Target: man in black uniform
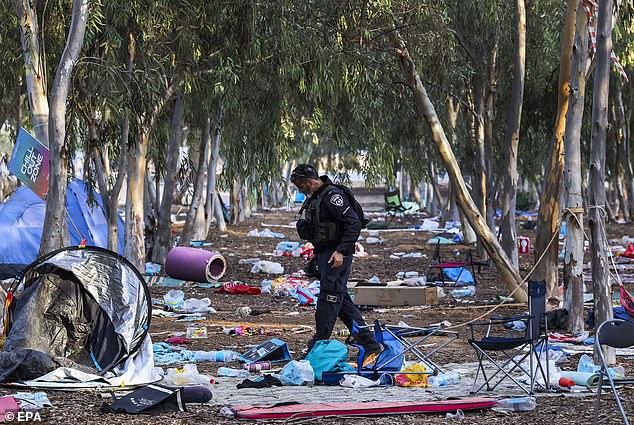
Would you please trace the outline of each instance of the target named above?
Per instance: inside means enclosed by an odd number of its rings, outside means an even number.
[[[303,204],[297,224],[298,233],[300,237],[313,243],[320,277],[320,289],[315,316],[316,332],[307,345],[310,350],[317,340],[329,339],[338,316],[352,332],[353,321],[362,327],[366,324],[359,310],[353,302],[347,291],[347,282],[349,277],[356,242],[360,234],[362,225],[347,196],[341,189],[335,186],[327,176],[320,176],[314,167],[308,164],[302,164],[295,168],[291,175],[291,182],[308,197]],[[357,342],[365,348],[366,356],[372,353],[379,353],[381,349],[372,332],[367,329],[361,329]]]

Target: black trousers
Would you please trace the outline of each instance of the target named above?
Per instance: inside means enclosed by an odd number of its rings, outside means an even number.
[[[343,266],[334,269],[328,262],[332,254],[332,250],[318,254],[317,262],[320,274],[320,289],[315,316],[316,332],[308,344],[308,349],[312,348],[316,341],[329,339],[338,317],[339,317],[348,329],[352,330],[353,321],[360,326],[365,326],[366,324],[359,310],[352,300],[347,291],[347,282],[350,274],[353,255],[344,256]],[[364,329],[359,336],[359,341],[362,345],[377,349],[379,345],[370,331]]]

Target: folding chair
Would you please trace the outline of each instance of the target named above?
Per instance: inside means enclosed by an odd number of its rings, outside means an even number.
[[[466,261],[458,262],[442,262],[440,248],[441,245],[439,241],[436,246],[434,257],[435,263],[431,264],[429,267],[427,275],[433,277],[436,271],[438,274],[436,281],[440,281],[444,287],[445,285],[445,269],[470,269],[474,280],[474,285],[477,285],[477,279],[475,269],[476,266],[479,274],[481,271],[481,267],[488,264],[484,262],[473,261],[472,252],[467,250]],[[462,272],[459,272],[457,276],[459,278],[461,276]]]
[[[475,350],[478,362],[478,366],[471,393],[476,394],[486,387],[488,391],[492,391],[504,380],[509,379],[522,390],[531,396],[536,385],[548,391],[549,385],[549,371],[547,357],[543,366],[540,354],[548,352],[548,338],[545,317],[545,303],[546,285],[544,280],[539,282],[528,282],[529,314],[504,318],[497,316],[492,316],[490,321],[470,323],[471,338],[467,341]],[[526,323],[526,330],[523,336],[492,336],[491,331],[494,325],[510,324],[515,321],[522,321]],[[528,376],[530,384],[528,388],[520,382],[523,378],[512,376],[516,371]],[[485,329],[482,339],[476,339],[474,328]],[[524,370],[521,365],[528,357],[529,363],[529,371]],[[537,380],[538,372],[542,375],[544,385]],[[478,380],[481,373],[484,381],[478,388]],[[542,323],[545,329],[542,333]]]
[[[360,327],[354,322],[350,336],[346,339],[346,343],[358,349],[357,369],[354,373],[373,379],[377,379],[382,375],[388,374],[393,375],[400,372],[406,355],[410,354],[416,361],[425,364],[427,371],[423,372],[406,372],[410,374],[419,374],[436,375],[443,370],[430,358],[440,350],[458,338],[458,332],[444,330],[441,326],[415,327],[392,325],[381,323],[377,320],[373,325]],[[376,340],[384,347],[382,351],[371,365],[363,367],[365,359],[365,350],[363,346],[357,343],[360,330],[373,328]],[[323,375],[323,383],[338,383],[343,376],[352,372],[330,372]],[[428,352],[424,351],[423,342],[434,336],[447,338]]]
[[[601,364],[601,368],[599,373],[600,377],[595,403],[593,424],[597,424],[602,388],[605,382],[611,388],[625,425],[630,425],[620,399],[617,386],[621,384],[634,384],[634,378],[616,378],[611,376],[608,370],[608,366],[602,346],[607,346],[617,348],[626,348],[634,346],[634,324],[628,321],[617,319],[603,322],[598,328],[595,337],[595,352],[599,353]]]
[[[384,194],[385,203],[385,207],[389,217],[388,225],[392,222],[394,218],[398,216],[402,217],[407,218],[405,213],[413,208],[405,208],[402,203],[398,191],[392,191]]]

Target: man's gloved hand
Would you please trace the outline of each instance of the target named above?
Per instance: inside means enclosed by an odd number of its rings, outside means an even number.
[[[334,268],[338,268],[342,266],[343,264],[343,255],[340,253],[336,251],[335,250],[328,261],[329,265],[330,264],[332,263],[332,267]]]

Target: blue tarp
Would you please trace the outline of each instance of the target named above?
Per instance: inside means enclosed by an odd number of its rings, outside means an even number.
[[[0,279],[14,277],[29,264],[37,259],[44,220],[46,203],[25,186],[21,186],[7,202],[0,204]],[[88,201],[89,194],[87,184],[80,180],[73,180],[68,186],[66,204],[68,225],[71,245],[78,245],[85,238],[87,246],[107,247],[108,229],[106,216],[100,195],[95,191],[94,196],[96,204],[91,208]],[[124,244],[124,230],[123,221],[119,217],[118,249],[119,254],[123,254]]]

